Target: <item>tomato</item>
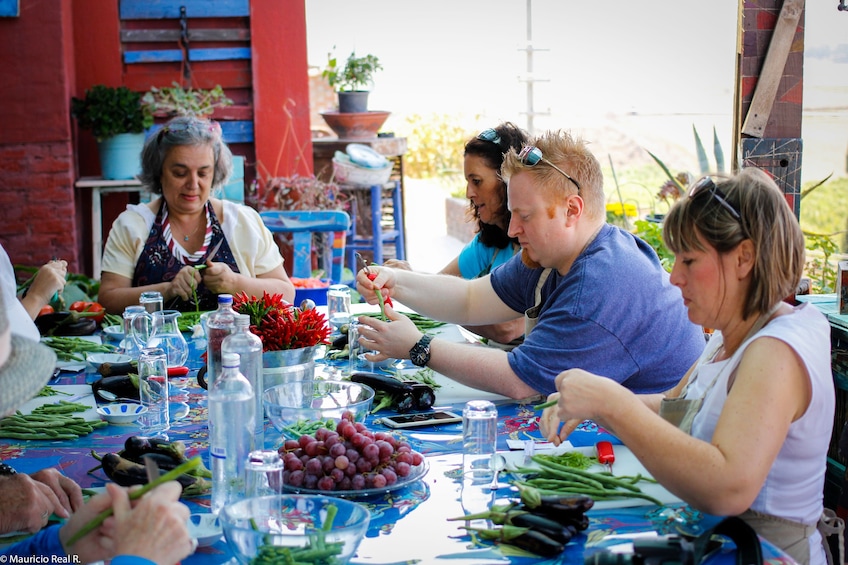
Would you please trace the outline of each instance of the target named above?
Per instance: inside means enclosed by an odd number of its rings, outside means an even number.
[[[54,313],[55,309],[49,304],[44,306],[39,310],[38,316]]]
[[[105,308],[97,302],[81,301],[77,301],[70,305],[69,310],[78,312],[91,313],[91,317],[95,322],[100,323],[105,316]]]

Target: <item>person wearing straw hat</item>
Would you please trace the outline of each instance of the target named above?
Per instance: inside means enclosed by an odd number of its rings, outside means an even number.
[[[133,503],[129,501],[128,490],[113,484],[108,484],[106,492],[95,496],[73,513],[63,525],[56,525],[43,529],[30,538],[0,549],[0,561],[7,562],[6,556],[46,556],[65,557],[73,555],[80,558],[67,561],[87,563],[111,558],[112,565],[169,564],[176,563],[194,551],[197,542],[188,535],[187,524],[190,510],[178,500],[182,490],[178,482],[171,481],[154,489]],[[37,394],[50,378],[56,362],[56,356],[48,346],[12,333],[2,292],[0,292],[0,417],[5,417]],[[111,507],[114,515],[69,548],[66,542],[98,514]],[[51,512],[45,509],[40,516],[42,528],[47,525]],[[23,508],[14,508],[19,513]]]

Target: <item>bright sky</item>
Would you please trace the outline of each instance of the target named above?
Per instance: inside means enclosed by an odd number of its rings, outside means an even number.
[[[716,123],[720,136],[731,136],[738,0],[637,0],[606,2],[595,0],[532,0],[532,45],[538,50],[534,56],[534,111],[551,113],[536,118],[536,129],[583,126],[609,114],[668,114],[703,115],[706,124]],[[424,2],[389,0],[306,0],[309,64],[323,68],[332,49],[343,60],[354,48],[358,54],[376,54],[385,69],[377,74],[369,102],[370,109],[392,111],[392,121],[410,113],[454,115],[469,127],[506,120],[526,125],[527,86],[517,79],[527,77],[527,0],[431,0]],[[807,0],[805,15],[805,106],[840,107],[842,117],[848,113],[848,12],[837,12],[838,0]]]

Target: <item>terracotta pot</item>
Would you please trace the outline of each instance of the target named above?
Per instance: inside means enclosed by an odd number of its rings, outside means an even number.
[[[327,124],[336,134],[341,139],[372,139],[377,137],[377,133],[384,123],[390,114],[390,112],[373,111],[357,113],[325,112],[321,114]]]

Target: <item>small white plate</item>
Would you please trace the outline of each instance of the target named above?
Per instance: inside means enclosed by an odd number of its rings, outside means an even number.
[[[352,162],[359,166],[377,169],[381,169],[387,166],[388,162],[387,158],[368,146],[363,144],[352,143],[346,146],[346,152]]]
[[[187,524],[190,537],[197,539],[198,547],[204,547],[212,545],[220,539],[222,534],[222,528],[216,515],[207,513],[196,513],[191,515]]]
[[[128,363],[132,361],[132,357],[127,355],[110,353],[90,353],[86,358],[88,363],[98,370],[103,363],[117,364],[120,363]]]
[[[117,341],[124,339],[125,335],[122,325],[112,325],[112,326],[103,327],[102,331],[109,339]]]
[[[129,424],[134,422],[143,414],[147,412],[148,408],[140,404],[132,403],[114,403],[97,407],[97,413],[108,422],[114,424]]]

